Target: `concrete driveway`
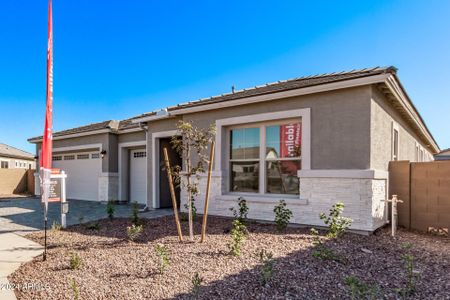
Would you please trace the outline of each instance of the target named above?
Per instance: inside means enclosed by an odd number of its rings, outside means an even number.
[[[13,232],[22,235],[34,231],[44,229],[43,216],[43,207],[39,198],[35,197],[33,198],[0,199],[0,233],[7,232]],[[76,200],[69,200],[69,212],[67,215],[67,225],[72,225],[101,219],[107,217],[106,210],[106,204],[100,202]],[[50,228],[54,221],[61,223],[60,216],[60,202],[56,203],[49,203],[48,226]],[[132,210],[132,206],[128,204],[115,205],[115,217],[130,217]],[[153,218],[171,214],[171,210],[162,209],[139,214],[143,218]]]
[[[0,199],[0,299],[5,300],[16,299],[12,288],[8,283],[7,276],[15,271],[21,264],[29,261],[43,252],[42,246],[23,237],[22,235],[35,231],[44,229],[43,216],[43,207],[39,198],[33,197],[31,198],[12,198]],[[91,201],[69,200],[69,212],[67,215],[67,225],[77,224],[101,219],[107,217],[105,204]],[[49,203],[48,223],[50,228],[54,221],[60,223],[60,203]],[[172,214],[172,209],[160,209],[139,214],[141,218],[155,218]],[[116,205],[115,213],[115,217],[130,217],[132,210],[132,206],[128,204],[124,205]]]

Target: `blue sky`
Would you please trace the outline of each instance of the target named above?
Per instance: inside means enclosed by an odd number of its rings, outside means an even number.
[[[238,89],[273,81],[306,75],[382,65],[393,65],[399,68],[399,77],[441,148],[450,147],[449,118],[450,106],[450,1],[207,1],[100,1],[84,0],[70,1],[54,0],[54,131],[104,120],[125,118],[177,103],[231,91],[232,84]],[[31,151],[35,150],[25,139],[42,133],[45,104],[47,5],[45,0],[3,1],[0,5],[0,105],[2,113],[0,125],[0,141]]]

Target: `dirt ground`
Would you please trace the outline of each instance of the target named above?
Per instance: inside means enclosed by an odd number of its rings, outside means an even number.
[[[49,236],[49,248],[47,261],[43,262],[41,256],[23,266],[9,278],[12,283],[23,287],[24,283],[32,283],[33,287],[16,289],[17,299],[73,299],[78,290],[79,299],[251,299],[349,299],[353,296],[393,299],[401,299],[399,290],[405,289],[410,278],[414,278],[413,291],[407,299],[450,299],[450,242],[448,238],[427,235],[400,230],[397,239],[392,239],[388,228],[381,229],[369,237],[349,233],[337,240],[323,239],[324,245],[336,254],[337,260],[320,259],[312,255],[316,250],[309,229],[291,228],[280,234],[273,225],[251,223],[247,224],[248,232],[240,258],[229,254],[231,220],[210,216],[208,226],[209,234],[205,243],[199,243],[200,222],[196,224],[196,242],[178,242],[173,216],[151,220],[142,220],[144,231],[139,240],[132,242],[127,239],[126,227],[130,225],[129,219],[100,220],[98,230],[81,225],[73,226],[63,231],[50,231]],[[155,251],[156,243],[167,247],[170,264],[161,274],[160,260]],[[257,255],[262,249],[273,254],[272,271],[268,272],[262,265]],[[70,258],[74,253],[78,254],[82,263],[79,269],[70,269]],[[413,260],[413,273],[409,278],[404,257],[408,253]],[[33,240],[43,244],[43,232],[27,235]],[[201,281],[200,287],[194,292],[193,279],[197,272]],[[269,275],[266,284],[261,280],[264,269]],[[352,295],[350,284],[346,284],[351,278],[354,282]],[[183,222],[183,230],[187,234],[187,224]]]

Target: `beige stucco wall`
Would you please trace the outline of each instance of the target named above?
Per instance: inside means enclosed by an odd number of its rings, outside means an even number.
[[[144,129],[140,131],[127,133],[122,133],[118,135],[118,143],[124,143],[141,141],[145,141],[146,137]]]
[[[85,146],[91,144],[101,144],[103,149],[107,150],[107,153],[105,157],[102,161],[102,172],[109,172],[111,160],[114,158],[114,153],[110,159],[109,144],[110,142],[109,133],[104,133],[100,134],[86,136],[76,137],[65,139],[59,139],[53,140],[53,147],[55,154],[57,149],[58,148],[80,146]],[[41,142],[36,145],[36,155],[38,155],[41,147]],[[117,156],[115,159],[117,166]]]
[[[368,169],[370,162],[370,100],[371,90],[370,86],[364,86],[334,91],[294,97],[275,101],[230,107],[184,115],[183,119],[205,127],[219,119],[271,112],[284,111],[305,108],[311,108],[311,169]]]
[[[418,143],[426,150],[426,146],[411,129],[410,127],[400,115],[388,102],[386,98],[377,88],[373,87],[372,92],[370,110],[371,108],[371,127],[370,131],[371,139],[370,162],[370,168],[376,170],[388,170],[389,161],[392,160],[392,130],[394,121],[398,124],[399,134],[399,160],[405,160],[416,161],[416,143]],[[427,151],[428,155],[432,157],[431,152]]]

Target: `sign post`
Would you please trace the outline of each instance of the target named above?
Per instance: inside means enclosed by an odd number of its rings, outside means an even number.
[[[67,174],[63,171],[57,169],[53,169],[50,177],[51,181],[49,189],[49,197],[48,202],[61,202],[61,225],[63,229],[67,227],[66,219],[66,215],[68,212],[68,204],[66,198],[66,182]]]

